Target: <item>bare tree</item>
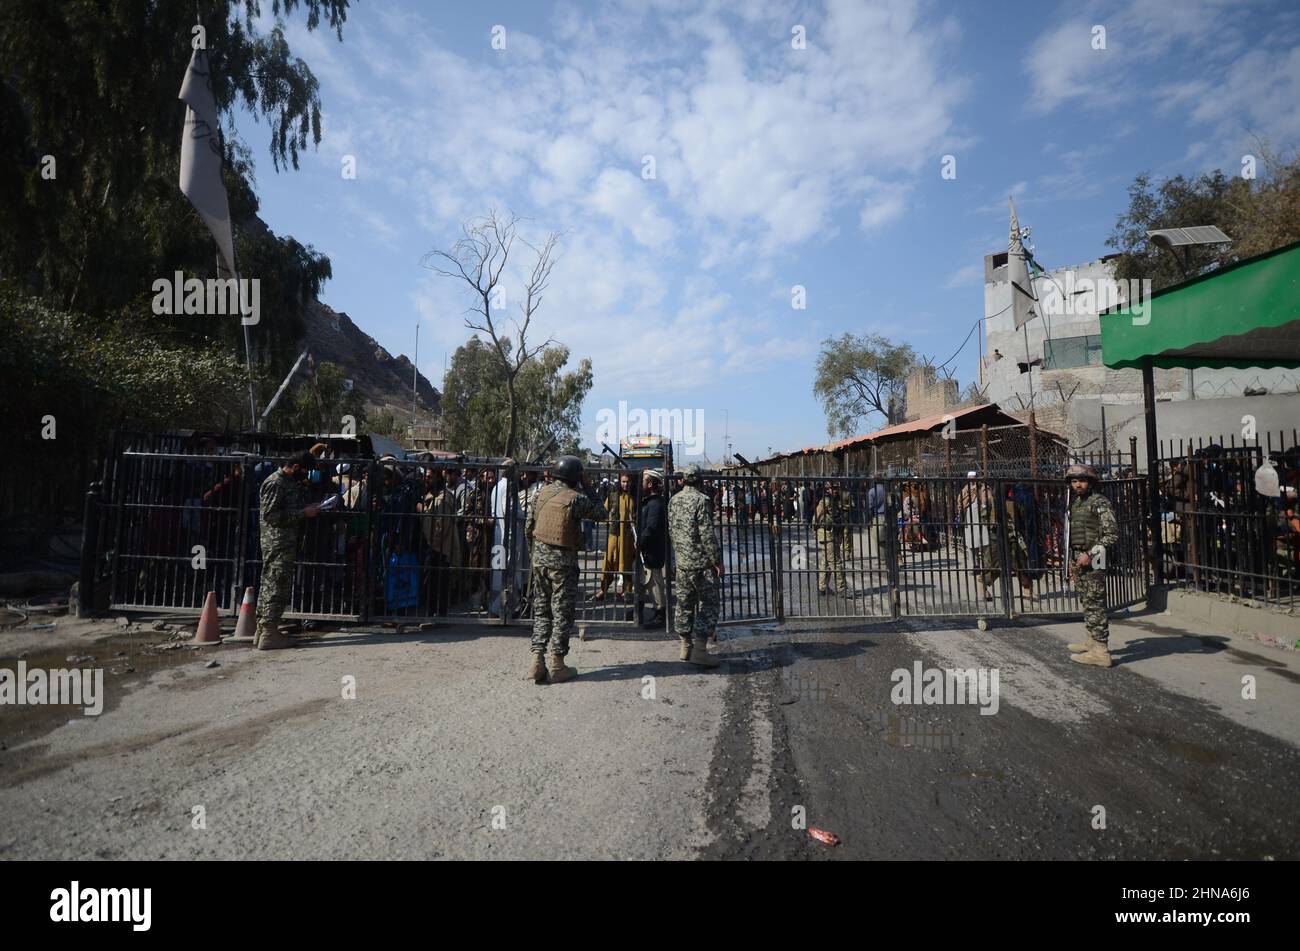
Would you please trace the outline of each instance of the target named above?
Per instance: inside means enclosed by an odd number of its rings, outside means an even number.
[[[512,213],[502,217],[493,208],[485,215],[468,221],[462,227],[462,236],[449,251],[435,250],[424,255],[423,264],[441,276],[461,279],[470,287],[474,302],[466,311],[465,324],[468,329],[485,334],[495,352],[507,394],[508,426],[506,437],[506,456],[514,455],[518,421],[516,383],[522,370],[530,361],[556,341],[551,336],[539,344],[529,344],[528,338],[531,322],[542,303],[558,253],[559,232],[550,233],[540,247],[536,247],[518,234],[519,218]],[[523,300],[519,304],[522,320],[509,320],[511,327],[503,326],[502,317],[494,311],[500,283],[516,240],[534,252],[534,262],[525,280]]]

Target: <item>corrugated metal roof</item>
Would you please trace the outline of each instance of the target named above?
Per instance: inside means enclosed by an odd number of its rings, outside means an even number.
[[[947,411],[826,444],[807,447],[788,453],[780,453],[765,459],[753,460],[754,464],[769,463],[792,457],[821,453],[832,453],[856,445],[908,434],[935,430],[940,428],[949,420],[957,420],[974,414],[983,413],[1002,418],[1008,425],[1023,425],[1019,420],[1004,411],[995,403],[987,403]],[[1040,428],[1040,435],[1051,438],[1060,438]]]
[[[884,438],[918,432],[923,432],[939,428],[951,420],[955,420],[974,413],[985,411],[1002,412],[996,404],[987,403],[948,411],[888,427],[867,434],[852,437],[820,447],[826,451],[834,451],[859,443],[876,441]]]

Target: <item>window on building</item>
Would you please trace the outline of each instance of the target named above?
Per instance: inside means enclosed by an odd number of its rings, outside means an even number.
[[[1049,370],[1098,365],[1102,363],[1101,335],[1083,335],[1079,336],[1052,339],[1045,341],[1044,356],[1044,369]]]

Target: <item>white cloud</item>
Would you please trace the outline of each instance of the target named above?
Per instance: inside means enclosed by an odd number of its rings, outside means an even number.
[[[1132,103],[1134,89],[1145,84],[1137,77],[1145,70],[1162,66],[1175,48],[1195,55],[1187,57],[1199,75],[1225,67],[1244,46],[1245,17],[1237,0],[1112,0],[1089,3],[1068,21],[1044,30],[1033,42],[1022,63],[1032,82],[1029,111],[1044,115],[1067,103],[1101,113],[1120,103]],[[1105,29],[1105,49],[1094,49],[1094,27]]]
[[[397,241],[392,222],[400,221],[420,237],[420,250],[451,245],[463,220],[494,206],[526,215],[535,232],[561,231],[564,251],[538,320],[578,356],[593,356],[599,381],[685,387],[720,376],[758,372],[816,350],[806,324],[775,322],[784,311],[765,299],[769,280],[802,245],[829,239],[841,211],[855,211],[862,230],[883,230],[905,215],[914,182],[956,138],[953,115],[968,86],[951,67],[956,28],[927,0],[830,0],[822,7],[783,2],[743,5],[665,0],[627,0],[598,8],[561,4],[537,37],[509,29],[507,54],[467,48],[454,45],[425,18],[396,13],[350,17],[345,44],[291,25],[291,35],[322,78],[330,148],[354,150],[372,208],[354,215],[378,240]],[[464,340],[459,289],[425,275],[413,278],[415,298],[439,342],[449,348]],[[807,27],[808,49],[790,49],[790,24]],[[654,156],[655,178],[642,179],[642,158]]]
[[[971,264],[961,267],[952,273],[943,285],[947,289],[967,288],[977,283],[983,284],[983,266]]]

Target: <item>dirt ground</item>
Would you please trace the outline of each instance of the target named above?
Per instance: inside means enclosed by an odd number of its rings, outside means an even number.
[[[68,707],[0,707],[0,858],[611,858],[1296,857],[1294,778],[1300,771],[1300,684],[1296,653],[1179,627],[1162,614],[1135,612],[1112,621],[1115,669],[1101,670],[1070,663],[1063,643],[1082,634],[1078,623],[1021,621],[978,632],[970,622],[723,627],[720,669],[707,672],[678,661],[676,645],[660,632],[591,627],[568,658],[581,674],[572,684],[539,687],[524,679],[529,643],[521,629],[464,625],[405,633],[367,628],[315,631],[296,649],[262,653],[236,643],[190,650],[181,640],[190,630],[155,630],[147,617],[127,626],[54,617],[54,629],[0,628],[0,663],[104,669],[107,703],[97,718]],[[1001,670],[1001,706],[993,717],[962,706],[911,708],[906,715],[943,744],[900,738],[889,677],[916,664]],[[805,828],[820,825],[842,836],[834,850],[813,841]],[[1110,808],[1110,828],[1096,831],[1089,811],[1099,802]],[[1255,697],[1243,697],[1243,676],[1258,682]]]

